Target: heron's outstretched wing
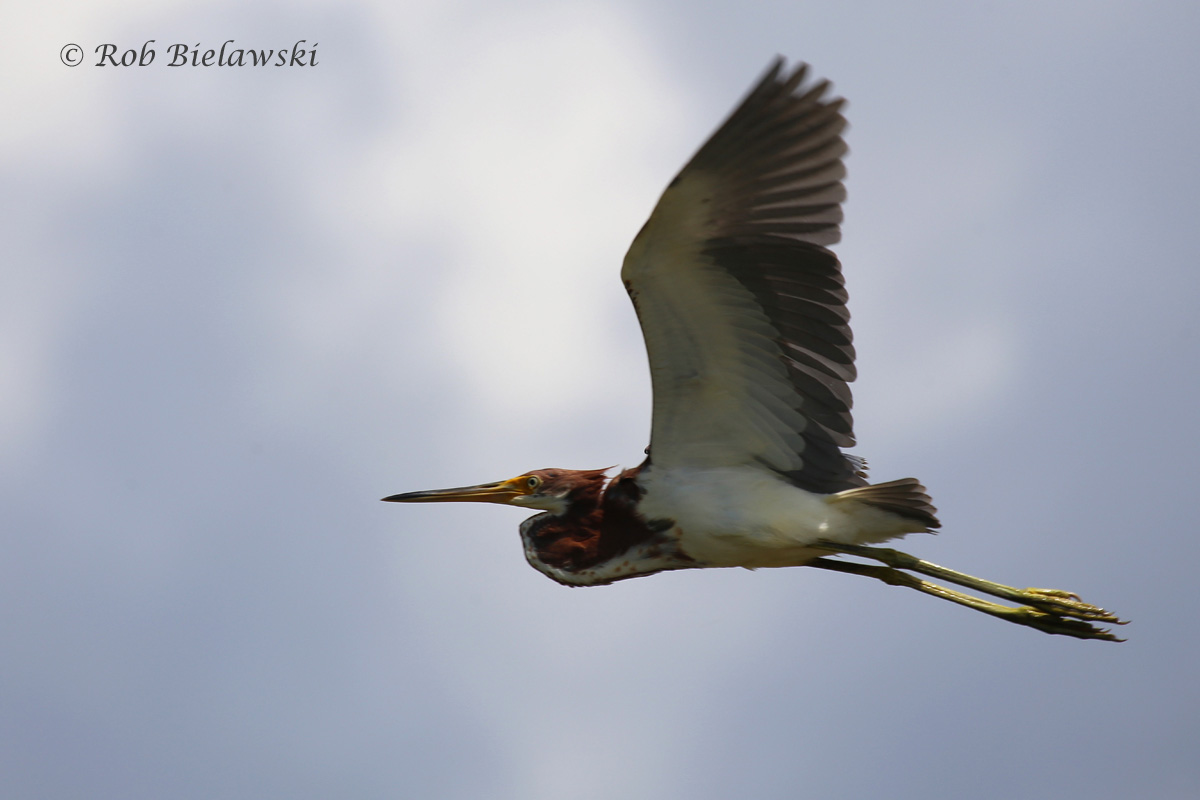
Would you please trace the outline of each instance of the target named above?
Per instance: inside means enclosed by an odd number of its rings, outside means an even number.
[[[654,395],[650,459],[657,466],[721,467],[756,462],[777,471],[809,491],[833,492],[864,484],[859,460],[844,455],[839,448],[853,445],[850,382],[855,378],[854,355],[839,261],[825,246],[839,241],[844,178],[841,99],[827,99],[828,81],[805,86],[805,64],[784,75],[780,59],[671,183],[625,257],[622,277],[638,312],[649,356]]]

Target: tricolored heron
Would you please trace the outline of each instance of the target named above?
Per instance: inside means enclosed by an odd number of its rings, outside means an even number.
[[[621,276],[637,311],[649,357],[654,397],[650,443],[642,465],[626,471],[539,469],[508,480],[469,487],[398,494],[383,499],[394,502],[476,501],[508,504],[542,511],[519,526],[529,564],[561,584],[588,587],[669,570],[695,568],[808,566],[866,576],[911,588],[1049,633],[1117,641],[1094,622],[1121,623],[1118,618],[1066,591],[1009,587],[941,567],[892,549],[868,546],[941,526],[925,488],[913,477],[868,485],[864,460],[841,452],[853,443],[850,383],[856,376],[840,261],[827,247],[839,241],[845,176],[842,101],[828,97],[828,81],[805,84],[806,64],[786,74],[778,58],[756,86],[671,182],[625,257]],[[916,577],[924,575],[1016,604],[995,603]],[[831,558],[839,554],[869,559],[876,565]]]

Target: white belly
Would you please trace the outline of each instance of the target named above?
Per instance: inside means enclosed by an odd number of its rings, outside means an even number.
[[[658,469],[652,466],[640,476],[646,492],[637,508],[646,519],[672,519],[683,551],[704,566],[776,567],[802,565],[823,552],[811,546],[821,540],[850,544],[869,544],[895,538],[913,530],[911,521],[854,500],[807,492],[789,483],[768,470],[754,466],[705,469]]]

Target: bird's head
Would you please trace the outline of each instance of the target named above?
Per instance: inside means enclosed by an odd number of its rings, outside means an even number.
[[[529,472],[507,480],[458,488],[402,493],[383,498],[387,502],[484,502],[505,504],[562,515],[579,503],[595,503],[605,481],[605,470],[576,470],[544,469]]]
[[[548,469],[525,473],[509,480],[459,488],[406,493],[383,498],[392,502],[487,502],[504,504],[543,511],[525,520],[519,528],[527,560],[536,570],[565,585],[597,585],[665,570],[695,566],[695,562],[680,550],[674,540],[659,535],[672,526],[669,520],[646,521],[635,510],[641,491],[635,479],[639,470],[630,470],[610,478],[608,470],[572,470]]]

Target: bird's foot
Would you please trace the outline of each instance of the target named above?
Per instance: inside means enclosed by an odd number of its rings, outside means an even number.
[[[1035,588],[1030,587],[1020,591],[1028,598],[1028,604],[1038,610],[1058,616],[1123,625],[1127,623],[1103,608],[1082,602],[1081,598],[1075,593],[1062,590]]]
[[[1047,633],[1118,642],[1126,641],[1117,637],[1108,629],[1096,627],[1089,620],[1102,621],[1123,625],[1127,623],[1100,609],[1094,609],[1106,615],[1102,617],[1071,615],[1047,612],[1032,606],[1022,606],[1015,608],[990,603],[996,609],[985,612],[1009,621],[1035,628]]]

